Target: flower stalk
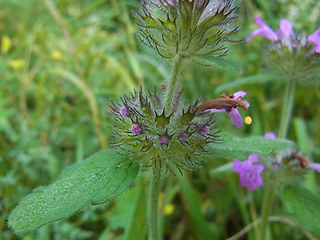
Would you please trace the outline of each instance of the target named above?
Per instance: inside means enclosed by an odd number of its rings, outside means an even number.
[[[175,90],[179,82],[180,77],[181,73],[182,65],[184,58],[184,57],[180,54],[173,58],[172,63],[172,70],[171,75],[169,81],[167,85],[166,98],[165,103],[165,107],[166,111],[170,112],[173,100],[173,95],[174,97]]]
[[[296,81],[294,77],[289,77],[289,80],[287,81],[283,103],[283,108],[280,123],[279,133],[278,136],[285,139],[287,135],[288,127],[289,126],[292,113],[296,85]],[[266,238],[266,234],[268,227],[269,217],[272,206],[273,199],[274,195],[274,190],[268,183],[267,185],[264,194],[262,209],[261,220],[262,218],[261,227],[260,238],[261,240],[265,240]]]
[[[154,176],[153,177],[153,172],[151,172],[151,179],[149,192],[148,213],[148,239],[151,240],[160,240],[159,223],[159,212],[158,208],[159,204],[159,198],[161,183],[161,172],[159,175],[159,179]]]
[[[150,183],[148,214],[149,227],[148,238],[150,240],[160,240],[159,221],[159,215],[158,217],[159,211],[158,207],[159,205],[159,198],[161,183],[161,177],[162,173],[160,170],[158,177],[153,176]],[[173,99],[177,84],[179,83],[179,79],[181,74],[182,64],[184,57],[180,55],[173,58],[172,65],[172,70],[170,78],[167,87],[165,103],[165,110],[170,112],[172,107]]]
[[[279,132],[278,136],[281,138],[286,138],[287,134],[288,126],[289,126],[292,113],[294,99],[296,84],[295,78],[291,77],[288,81],[286,85],[285,94],[283,104],[282,116],[281,117]]]
[[[271,211],[274,194],[274,189],[268,184],[266,184],[266,187],[264,191],[263,201],[262,208],[261,221],[260,240],[265,240],[266,238],[269,220],[270,211]]]

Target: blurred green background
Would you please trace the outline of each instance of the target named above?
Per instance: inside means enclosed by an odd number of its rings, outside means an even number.
[[[140,239],[133,234],[128,237],[123,234],[133,222],[137,221],[141,224],[140,235],[145,233],[144,210],[140,206],[144,205],[145,180],[142,176],[134,188],[115,201],[101,206],[91,206],[72,217],[23,236],[17,236],[7,227],[6,218],[15,205],[36,186],[50,184],[63,168],[109,146],[112,141],[109,118],[105,115],[112,98],[116,103],[121,95],[128,94],[140,86],[152,91],[155,86],[161,92],[161,85],[170,73],[169,62],[158,57],[154,51],[142,45],[136,37],[136,26],[132,11],[139,8],[139,0],[93,0],[89,1],[45,0],[0,0],[0,193],[0,239],[42,239],[100,239]],[[184,175],[188,181],[170,177],[166,185],[166,193],[161,200],[164,208],[163,225],[165,239],[208,239],[226,239],[239,231],[253,220],[260,210],[261,189],[251,193],[240,187],[237,174],[233,174],[228,163],[232,159],[213,159],[204,170]],[[229,94],[241,89],[248,92],[246,99],[252,104],[249,111],[243,114],[251,116],[254,123],[239,130],[230,124],[227,116],[217,115],[217,126],[224,131],[228,131],[240,136],[262,135],[267,131],[277,131],[283,98],[283,85],[280,77],[263,79],[259,74],[266,74],[263,49],[268,40],[257,37],[250,42],[230,44],[230,52],[225,59],[231,62],[225,67],[204,67],[190,64],[183,73],[184,102],[191,103],[200,97],[204,100],[215,98],[224,92]],[[311,34],[320,26],[320,2],[316,0],[244,0],[237,1],[240,30],[234,40],[245,39],[256,27],[253,17],[258,14],[272,29],[277,29],[280,18],[288,18],[293,22],[294,30],[304,35]],[[301,151],[316,161],[320,155],[320,84],[302,84],[298,86],[289,138],[298,142]],[[306,239],[301,227],[275,222],[272,226],[276,239]],[[309,188],[319,195],[319,176],[309,175],[306,180]],[[283,215],[280,199],[275,204],[274,214]],[[227,85],[242,77],[246,80],[237,86]],[[253,231],[242,239],[255,239]],[[213,170],[223,165],[226,169]],[[250,81],[246,78],[256,76]]]

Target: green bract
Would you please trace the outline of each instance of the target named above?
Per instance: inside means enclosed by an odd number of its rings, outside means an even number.
[[[199,55],[221,56],[228,52],[224,43],[229,41],[229,37],[237,31],[237,27],[230,26],[236,17],[233,14],[234,9],[233,4],[233,0],[192,0],[188,1],[180,0],[176,1],[168,0],[144,0],[142,6],[142,12],[135,15],[142,21],[137,25],[140,27],[139,32],[140,39],[149,46],[155,48],[161,56],[168,58],[172,58],[177,55],[182,55],[186,57],[195,56]]]
[[[127,158],[118,154],[112,150],[104,150],[93,155],[84,161],[73,165],[69,167],[60,175],[55,183],[45,187],[39,187],[21,201],[19,205],[12,211],[9,217],[9,224],[16,233],[24,233],[32,231],[45,224],[68,217],[89,204],[102,204],[116,197],[133,184],[139,169],[139,167],[128,161]]]
[[[267,59],[268,63],[276,72],[280,72],[285,78],[285,79],[289,79],[293,78],[298,83],[304,84],[309,83],[314,83],[319,80],[320,70],[320,55],[314,51],[314,46],[307,43],[307,38],[295,34],[289,37],[291,38],[284,40],[279,40],[275,42],[272,42],[268,49]]]

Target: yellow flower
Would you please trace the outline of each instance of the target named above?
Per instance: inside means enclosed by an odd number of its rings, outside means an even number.
[[[244,119],[245,124],[250,125],[252,122],[252,118],[250,116],[246,116]]]
[[[55,60],[62,60],[63,58],[63,54],[58,50],[53,50],[51,53],[51,57]]]
[[[1,42],[1,53],[3,54],[7,54],[9,51],[12,45],[11,40],[8,36],[4,35],[3,37],[2,35]]]
[[[175,205],[171,203],[169,204],[168,204],[164,207],[163,211],[163,215],[165,216],[169,216],[173,214],[171,213],[173,213],[175,209]]]
[[[10,60],[8,64],[9,64],[10,67],[16,70],[19,70],[23,68],[25,64],[24,60],[22,59],[13,59],[15,60]]]

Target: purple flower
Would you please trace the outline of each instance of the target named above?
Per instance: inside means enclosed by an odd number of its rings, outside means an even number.
[[[123,116],[128,116],[128,111],[126,107],[124,106],[120,108],[120,114]]]
[[[139,135],[141,133],[141,129],[139,125],[138,124],[134,124],[133,126],[132,124],[131,131],[131,132],[137,134],[135,135]]]
[[[163,144],[168,144],[169,142],[169,138],[166,136],[162,136],[160,139],[160,143]]]
[[[188,139],[188,135],[186,133],[182,133],[179,137],[179,140],[182,141],[187,141]]]
[[[199,133],[202,135],[207,135],[209,132],[209,127],[206,126],[204,127],[201,129],[200,129]]]
[[[243,125],[243,120],[237,108],[235,107],[227,114],[230,116],[231,124],[237,126],[235,127],[241,128]],[[242,100],[242,99],[247,93],[243,91],[239,91],[233,94],[233,99]],[[246,101],[245,101],[247,108],[251,105]]]
[[[233,107],[230,112],[226,109],[210,109],[206,111],[215,112],[227,112],[227,113],[230,117],[231,124],[237,126],[235,127],[241,128],[243,125],[243,120],[237,108],[235,107]],[[243,91],[239,91],[235,93],[229,98],[231,99],[242,100],[242,99],[247,93]],[[251,105],[246,101],[245,100],[245,104],[247,108]]]
[[[264,138],[269,139],[275,139],[276,137],[275,133],[273,132],[267,132],[264,134]]]
[[[308,40],[315,45],[314,48],[315,52],[320,53],[320,26],[314,33],[308,36]]]
[[[286,19],[281,19],[280,22],[280,29],[276,31],[276,35],[277,35],[279,39],[287,39],[291,37],[294,34],[292,25],[290,21]]]
[[[281,19],[280,22],[280,29],[275,32],[259,18],[260,17],[255,16],[255,21],[259,28],[252,33],[252,34],[247,37],[246,41],[249,41],[254,37],[258,35],[262,36],[272,41],[276,41],[280,39],[288,39],[292,34],[293,36],[293,30],[292,25],[290,21],[286,19]]]
[[[227,114],[231,117],[230,118],[231,124],[237,126],[235,127],[241,128],[243,125],[243,121],[241,116],[237,108],[232,108],[231,112]]]
[[[229,115],[231,119],[231,123],[239,128],[241,128],[243,124],[243,121],[241,116],[237,108],[237,107],[241,107],[242,108],[246,111],[250,105],[247,101],[241,99],[247,94],[243,91],[239,91],[235,93],[228,96],[224,94],[221,95],[221,98],[214,99],[206,102],[198,106],[197,111],[197,112],[201,113],[202,112],[214,112],[212,113],[221,112],[225,112]],[[201,133],[200,131],[200,134],[205,135]]]
[[[248,159],[244,161],[240,161],[236,159],[234,160],[233,165],[233,171],[238,172],[239,174],[240,180],[240,184],[244,187],[248,188],[252,191],[256,189],[258,187],[262,186],[263,182],[261,175],[264,169],[264,165],[260,164],[254,164],[259,161],[259,157],[256,155],[252,154],[250,155],[249,155]]]

